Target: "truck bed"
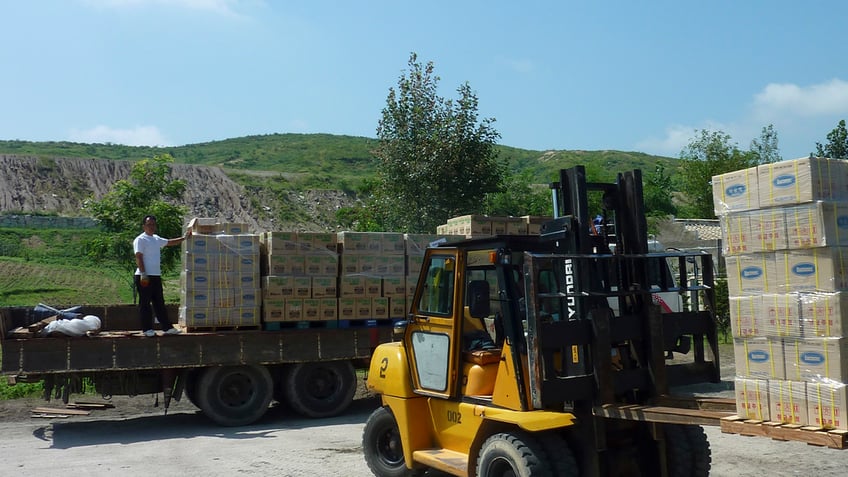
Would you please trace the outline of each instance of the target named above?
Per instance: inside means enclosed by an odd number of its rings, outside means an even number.
[[[135,306],[121,306],[107,307],[84,307],[82,313],[100,316],[102,324],[101,332],[83,337],[60,336],[40,337],[24,332],[20,329],[38,321],[30,310],[22,308],[5,308],[0,311],[0,333],[2,337],[2,374],[25,375],[76,372],[136,370],[247,364],[276,364],[347,359],[368,359],[377,344],[391,340],[391,326],[367,326],[362,322],[346,328],[317,327],[311,328],[285,328],[278,331],[240,330],[189,332],[174,336],[143,337],[137,328],[137,314]],[[176,317],[176,309],[170,309],[171,316]]]

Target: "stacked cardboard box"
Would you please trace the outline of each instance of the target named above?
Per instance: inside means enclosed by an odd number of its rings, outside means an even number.
[[[251,327],[260,325],[260,291],[259,236],[254,234],[208,234],[194,233],[182,244],[183,254],[181,277],[181,295],[178,321],[189,330],[219,327]],[[219,230],[234,230],[235,227],[224,226]],[[239,230],[243,224],[238,224]]]
[[[262,249],[262,316],[264,322],[305,321],[335,321],[338,316],[338,285],[339,255],[337,251],[337,237],[334,233],[284,232],[265,232],[261,235]]]
[[[848,380],[848,344],[843,331],[843,322],[848,316],[848,162],[821,158],[804,158],[764,165],[713,177],[715,211],[721,222],[730,296],[730,313],[736,361],[737,412],[741,416],[753,419],[848,430],[845,414],[848,409],[845,384]]]
[[[350,320],[402,318],[405,313],[405,239],[403,233],[377,232],[339,232],[338,237],[340,253],[341,272],[339,278],[339,319]]]
[[[476,237],[492,235],[526,235],[528,232],[528,219],[521,217],[501,217],[481,215],[465,215],[448,219],[447,223],[437,227],[437,234],[442,235],[459,235],[469,237]]]

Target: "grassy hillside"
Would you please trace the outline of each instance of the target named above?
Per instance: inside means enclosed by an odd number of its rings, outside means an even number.
[[[10,229],[0,229],[0,306],[32,306],[40,302],[56,307],[83,304],[97,305],[123,303],[132,303],[131,273],[106,263],[96,263],[85,257],[84,244],[100,232],[93,230]],[[177,273],[166,276],[166,299],[171,302],[179,302],[179,282]]]
[[[0,154],[34,155],[42,157],[72,157],[106,159],[138,160],[166,153],[172,155],[178,163],[218,166],[226,170],[234,179],[244,183],[256,176],[263,177],[269,172],[281,173],[288,182],[285,186],[294,189],[316,188],[350,190],[363,179],[375,176],[378,164],[372,153],[378,141],[371,138],[324,134],[268,134],[172,147],[136,147],[107,144],[91,144],[56,142],[0,141]],[[543,184],[554,179],[559,169],[579,164],[593,165],[599,171],[620,171],[639,168],[648,174],[659,163],[666,165],[668,173],[674,174],[676,167],[676,159],[636,152],[559,150],[538,151],[515,148],[501,145],[497,147],[501,159],[505,160],[512,171],[528,171]]]
[[[29,155],[45,158],[77,157],[110,160],[139,160],[168,152],[179,163],[220,166],[235,180],[246,187],[252,197],[285,197],[287,192],[314,189],[354,191],[359,182],[376,174],[377,162],[371,153],[378,142],[370,138],[321,134],[269,134],[174,147],[135,147],[107,144],[88,144],[59,142],[0,141],[0,154]],[[89,262],[83,251],[83,245],[96,231],[60,231],[0,229],[0,306],[33,304],[39,301],[55,305],[125,303],[132,301],[129,273]],[[498,145],[499,156],[515,172],[527,171],[540,185],[557,179],[559,169],[579,164],[587,165],[591,180],[613,180],[614,172],[640,168],[646,174],[652,172],[657,164],[664,164],[668,173],[674,174],[677,160],[637,152],[556,150],[536,151]],[[282,199],[279,208],[293,220],[309,220],[311,215]],[[177,301],[179,292],[176,277],[166,277],[168,301]]]

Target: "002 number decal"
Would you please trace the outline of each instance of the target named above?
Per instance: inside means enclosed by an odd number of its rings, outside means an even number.
[[[385,373],[388,367],[388,365],[389,361],[387,357],[383,357],[385,358],[382,358],[379,370],[379,377],[383,379],[387,378]]]
[[[449,410],[448,412],[447,410],[447,420],[452,423],[461,424],[461,413],[457,411],[453,411]]]

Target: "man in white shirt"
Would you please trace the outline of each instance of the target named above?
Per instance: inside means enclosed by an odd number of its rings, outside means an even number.
[[[133,246],[137,267],[134,278],[134,282],[139,294],[139,312],[143,334],[148,337],[156,336],[153,328],[154,320],[154,312],[162,327],[165,335],[180,334],[179,330],[174,328],[167,314],[164,298],[160,267],[161,247],[179,245],[191,234],[191,230],[187,231],[186,235],[172,239],[162,238],[156,234],[156,218],[152,215],[146,215],[143,220],[143,232],[134,239]]]

